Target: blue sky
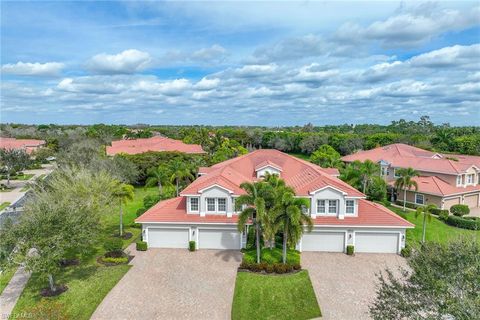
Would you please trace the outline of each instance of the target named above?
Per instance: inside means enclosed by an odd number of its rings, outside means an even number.
[[[293,2],[197,1],[143,2],[139,1],[17,2],[1,1],[1,122],[80,124],[103,123],[131,124],[138,123],[163,124],[262,125],[300,125],[310,122],[316,125],[350,123],[386,123],[399,119],[416,120],[426,113],[437,123],[449,122],[456,125],[478,125],[480,121],[480,9],[477,1],[433,2],[403,1],[345,1],[329,2],[301,1]]]

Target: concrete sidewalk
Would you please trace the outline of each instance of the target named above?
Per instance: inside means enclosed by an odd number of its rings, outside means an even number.
[[[0,296],[0,319],[7,319],[10,317],[15,305],[24,289],[32,273],[26,271],[23,267],[19,267],[7,286],[4,290]],[[15,318],[14,316],[11,318]]]

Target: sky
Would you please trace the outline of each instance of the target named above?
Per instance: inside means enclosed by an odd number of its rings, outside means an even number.
[[[431,2],[411,1],[258,1],[222,1],[118,1],[54,1],[1,1],[1,63],[0,122],[76,124],[109,123],[115,124],[240,125],[284,126],[311,123],[315,125],[372,123],[387,124],[396,119],[416,120],[427,114],[436,123],[450,123],[454,125],[480,125],[480,6],[478,1]]]

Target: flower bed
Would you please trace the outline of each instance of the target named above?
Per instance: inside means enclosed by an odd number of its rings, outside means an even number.
[[[279,274],[291,273],[296,272],[301,270],[301,264],[290,264],[274,263],[276,264],[258,263],[260,264],[245,262],[245,261],[240,264],[239,271],[248,271],[258,273],[270,274],[274,273]]]

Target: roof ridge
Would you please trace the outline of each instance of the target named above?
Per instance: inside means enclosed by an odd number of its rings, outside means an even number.
[[[384,206],[369,200],[363,199],[358,199],[371,206],[378,208],[384,212],[403,222],[405,222],[412,226],[414,226],[414,224],[407,220],[403,218],[389,209]]]
[[[440,192],[443,195],[445,195],[443,191],[442,192],[442,188],[439,185],[437,181],[438,178],[436,176],[432,176],[432,179]]]

